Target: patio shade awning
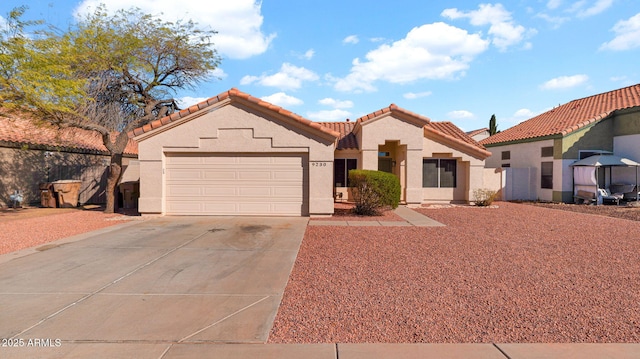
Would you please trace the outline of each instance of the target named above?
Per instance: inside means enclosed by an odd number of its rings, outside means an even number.
[[[634,161],[629,159],[613,155],[595,155],[575,162],[570,166],[588,166],[592,167],[613,166],[639,167],[640,163]]]

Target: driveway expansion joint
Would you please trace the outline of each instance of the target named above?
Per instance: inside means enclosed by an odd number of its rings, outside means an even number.
[[[191,239],[186,241],[180,245],[170,249],[161,255],[137,267],[125,274],[96,290],[85,295],[79,299],[67,305],[42,319],[35,324],[10,337],[9,339],[19,338],[20,336],[37,327],[67,310],[102,292],[108,288],[129,277],[139,271],[149,266],[174,252],[198,239],[209,232],[204,232]]]
[[[499,347],[496,343],[492,343],[492,344],[501,354],[505,356],[505,358],[510,359],[512,359],[506,352],[502,350],[503,349]]]

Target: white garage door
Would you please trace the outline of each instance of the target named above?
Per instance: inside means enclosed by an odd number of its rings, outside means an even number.
[[[303,165],[301,156],[259,155],[210,155],[166,154],[166,213],[172,215],[277,215],[298,216],[302,215],[303,201]]]

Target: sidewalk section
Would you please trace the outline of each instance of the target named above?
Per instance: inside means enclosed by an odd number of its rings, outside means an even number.
[[[371,226],[398,227],[416,226],[417,227],[439,227],[445,225],[421,214],[405,206],[400,206],[394,210],[394,213],[403,219],[405,221],[379,221],[375,220],[367,221],[352,221],[335,219],[337,220],[310,220],[308,225],[315,226],[360,226],[358,227]]]

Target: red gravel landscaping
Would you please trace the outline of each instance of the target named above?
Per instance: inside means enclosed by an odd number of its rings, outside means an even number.
[[[498,208],[458,207],[418,210],[447,226],[443,227],[341,227],[309,226],[302,244],[269,339],[272,343],[451,342],[640,342],[640,224],[634,221],[551,209],[522,204],[500,202]]]
[[[34,208],[14,210],[11,209],[0,211],[0,255],[23,249],[42,245],[60,239],[122,223],[127,217],[120,214],[106,214],[100,211],[91,210],[69,209]]]

